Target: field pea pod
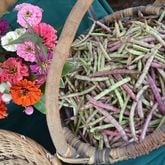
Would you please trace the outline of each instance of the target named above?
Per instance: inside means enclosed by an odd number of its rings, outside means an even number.
[[[165,95],[165,58],[164,54],[165,50],[165,38],[164,13],[159,18],[147,16],[147,17],[144,16],[138,19],[119,20],[109,25],[99,21],[92,20],[93,24],[89,32],[80,36],[72,45],[71,56],[68,61],[74,61],[76,65],[72,72],[67,75],[62,77],[64,86],[60,93],[60,107],[64,106],[68,106],[73,109],[73,116],[66,120],[66,124],[70,127],[75,134],[81,138],[84,142],[88,142],[92,145],[101,149],[105,147],[112,148],[126,145],[133,142],[143,141],[145,137],[161,126],[164,123],[165,105],[164,99]]]

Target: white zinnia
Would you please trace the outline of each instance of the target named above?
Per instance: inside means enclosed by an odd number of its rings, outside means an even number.
[[[3,82],[1,83],[0,84],[0,92],[3,93],[6,91],[10,92],[9,91],[11,86],[10,82]]]
[[[11,31],[6,34],[6,35],[1,38],[1,44],[4,49],[8,51],[15,52],[17,47],[17,44],[15,44],[7,45],[9,44],[13,41],[17,39],[26,32],[26,29],[24,28],[18,28],[16,29],[14,30],[16,31]]]
[[[1,98],[2,98],[3,102],[8,103],[10,102],[12,98],[10,94],[8,94],[4,93]]]
[[[0,93],[2,93],[2,96],[1,97],[3,101],[7,103],[10,102],[11,98],[12,99],[10,94],[9,93],[11,85],[9,82],[2,82],[0,85]]]
[[[13,31],[8,32],[5,36],[4,35],[1,39],[1,44],[4,49],[8,51],[15,52],[16,50],[17,45],[15,44],[7,45],[9,44],[13,41],[17,39],[18,37],[18,36],[17,32]]]
[[[15,29],[15,31],[18,35],[18,37],[19,37],[25,33],[26,31],[26,29],[24,28],[19,28]]]

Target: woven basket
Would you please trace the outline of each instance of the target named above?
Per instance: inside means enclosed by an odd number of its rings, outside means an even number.
[[[64,27],[60,38],[56,47],[54,51],[54,55],[49,72],[46,89],[46,99],[47,121],[48,125],[51,136],[55,146],[57,150],[57,156],[62,160],[71,164],[76,163],[86,163],[90,164],[97,163],[114,163],[123,160],[134,158],[147,153],[165,144],[165,122],[160,129],[158,129],[153,133],[146,137],[144,141],[140,143],[136,144],[130,144],[125,147],[112,149],[106,148],[101,151],[87,143],[83,143],[76,137],[72,133],[68,128],[62,127],[61,122],[59,111],[59,103],[58,99],[59,93],[59,87],[62,70],[67,58],[69,55],[69,51],[77,29],[80,22],[83,16],[93,1],[94,0],[78,0],[76,4],[73,8],[68,18]],[[145,14],[152,15],[160,15],[164,9],[164,8],[152,6],[141,6],[137,7],[131,8],[116,12],[111,15],[106,17],[101,20],[103,22],[112,22],[115,20],[120,19],[127,16],[136,16],[139,11]]]
[[[0,164],[3,165],[47,165],[59,165],[61,164],[56,158],[52,156],[42,147],[34,141],[29,138],[25,138],[25,137],[15,133],[9,131],[1,130],[0,131]]]

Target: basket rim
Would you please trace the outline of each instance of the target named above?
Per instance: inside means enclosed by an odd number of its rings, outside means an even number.
[[[74,145],[67,142],[67,140],[71,139],[71,143],[74,143],[83,145],[87,144],[80,141],[70,133],[69,129],[63,128],[62,129],[58,106],[59,81],[58,83],[53,79],[53,75],[58,75],[58,79],[55,80],[60,81],[61,71],[66,60],[69,54],[69,50],[75,34],[74,30],[77,30],[78,25],[80,22],[80,17],[75,15],[76,11],[80,9],[79,5],[83,6],[82,10],[84,14],[87,9],[92,2],[92,0],[79,0],[76,4],[67,20],[60,38],[58,43],[53,53],[56,54],[53,59],[48,76],[46,87],[46,106],[47,122],[52,139],[57,150],[57,154],[60,159],[66,162],[71,163],[89,163],[89,164],[97,162],[98,163],[113,163],[122,160],[133,158],[144,154],[148,152],[165,144],[165,122],[162,127],[146,137],[145,145],[143,141],[137,145],[129,145],[124,148],[118,148],[106,151],[106,149],[101,151],[91,146],[85,146],[89,150],[86,154],[84,149],[80,151],[87,155],[87,159],[74,159],[76,156],[76,149]],[[139,11],[145,14],[152,15],[160,15],[164,10],[165,8],[151,5],[145,6],[139,6],[121,10],[116,12],[101,19],[101,22],[111,22],[117,19],[117,20],[127,16],[139,15],[138,14]],[[68,32],[68,29],[73,28],[72,33],[69,39],[65,36]],[[147,151],[146,144],[151,144],[151,146]],[[99,158],[106,154],[108,155],[108,158]],[[52,93],[56,93],[57,96],[53,96]],[[65,137],[67,133],[69,136],[69,138]],[[136,155],[130,153],[135,151]],[[142,150],[138,147],[146,148]],[[60,144],[61,137],[63,142]],[[161,138],[161,144],[158,142]],[[63,47],[64,43],[68,44]],[[58,130],[61,129],[61,131]]]

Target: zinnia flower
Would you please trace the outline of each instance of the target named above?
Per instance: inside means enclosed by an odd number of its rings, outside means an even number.
[[[14,30],[16,31],[11,31],[7,33],[6,34],[6,35],[1,38],[1,44],[4,49],[8,51],[15,52],[16,50],[17,44],[11,44],[14,40],[18,39],[20,36],[26,32],[26,30],[22,28],[18,28],[16,29]]]
[[[23,43],[17,45],[17,55],[21,57],[26,61],[32,62],[36,61],[35,49],[35,45],[30,41],[27,41]]]
[[[5,119],[3,118],[7,117],[7,109],[5,105],[6,104],[1,101],[0,102],[0,119]]]
[[[2,19],[0,19],[0,36],[1,36],[6,32],[9,27],[9,25],[7,21]]]
[[[26,115],[32,115],[34,111],[34,108],[32,106],[28,106],[28,108],[27,106],[23,112],[25,112]]]
[[[11,90],[11,94],[13,102],[19,105],[25,106],[26,107],[32,105],[33,105],[38,101],[40,100],[42,94],[40,89],[38,88],[34,82],[26,80],[25,78],[24,80],[22,80],[18,82],[12,86],[10,92]]]
[[[21,11],[21,8],[27,5],[29,5],[29,3],[22,3],[20,4],[15,6],[15,10],[19,11],[20,9]]]
[[[32,26],[36,25],[40,23],[42,19],[42,12],[43,10],[39,7],[28,3],[24,3],[20,5],[18,5],[14,8],[17,10],[18,10],[17,18],[17,22],[23,27],[27,28],[28,27],[27,23]]]
[[[25,33],[26,31],[26,29],[24,28],[19,28],[15,29],[15,31],[18,35],[18,37],[19,37]]]
[[[9,92],[10,90],[11,84],[8,82],[2,82],[0,85],[0,98],[3,102],[8,103],[10,102],[11,98],[11,96]]]
[[[46,47],[47,45],[47,47],[52,49],[55,45],[57,38],[57,34],[56,36],[57,31],[50,25],[45,23],[41,23],[35,26],[33,26],[34,31],[42,38],[45,45]]]
[[[1,66],[1,70],[0,75],[2,83],[3,81],[7,81],[11,83],[12,84],[17,82],[23,79],[24,76],[28,76],[29,75],[28,71],[28,67],[24,64],[23,63],[21,59],[20,58],[16,58],[13,57],[9,58],[5,61],[3,62]]]
[[[1,38],[1,44],[4,49],[8,51],[15,52],[16,50],[16,44],[10,44],[11,42],[15,40],[19,37],[17,33],[15,31],[11,31],[9,32],[4,36]]]
[[[0,92],[0,119],[4,119],[7,115],[7,109],[5,104],[2,100],[1,98],[2,94]]]
[[[37,80],[35,80],[38,85],[43,85],[41,84],[45,83],[47,77],[49,66],[51,62],[53,56],[52,52],[48,52],[47,56],[44,56],[41,52],[39,55],[39,60],[41,60],[37,63],[33,65],[30,65],[31,72],[35,75],[36,79]]]

